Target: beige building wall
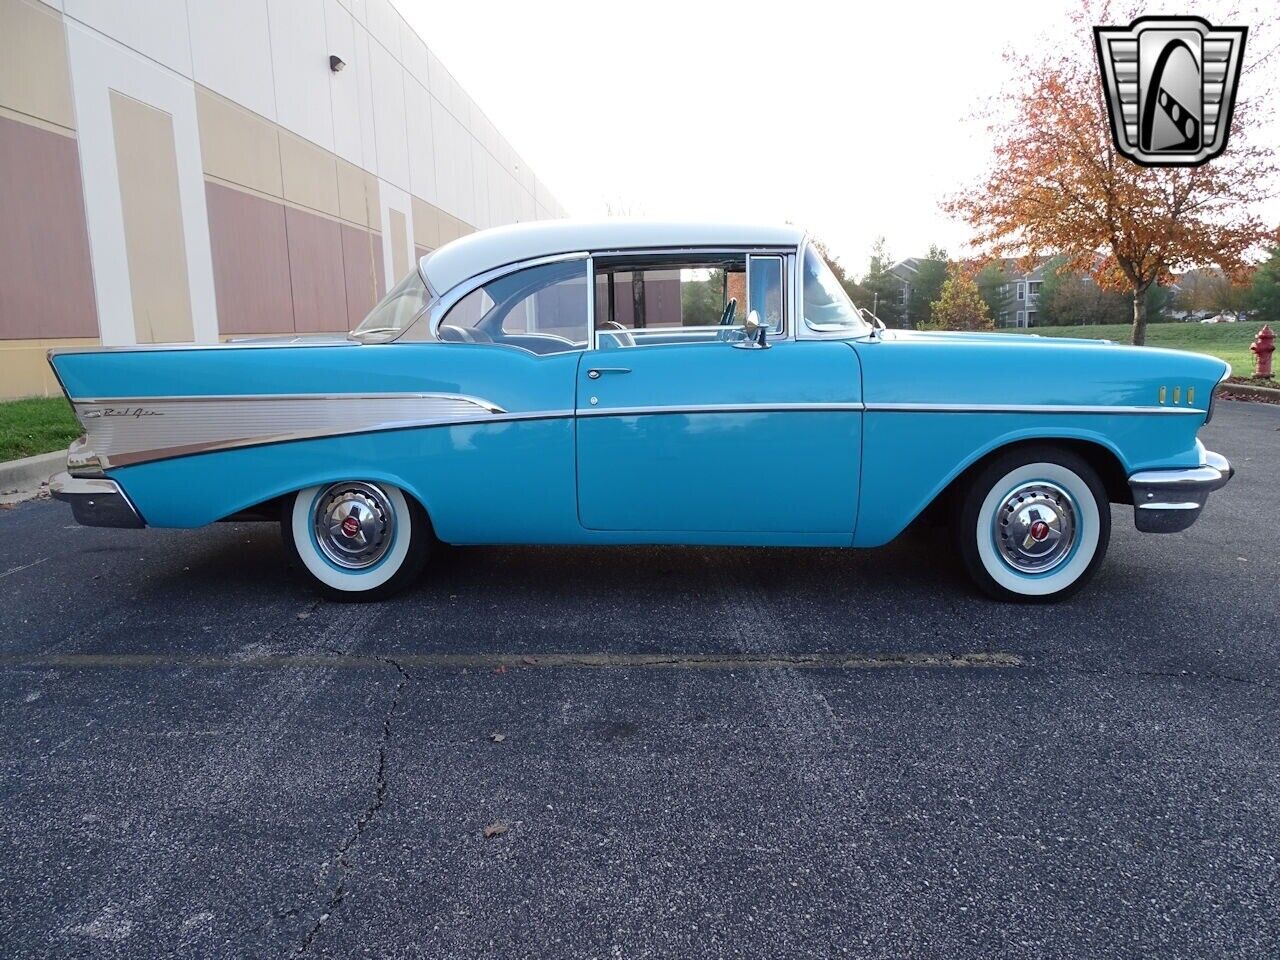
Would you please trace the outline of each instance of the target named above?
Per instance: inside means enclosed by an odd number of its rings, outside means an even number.
[[[354,327],[418,257],[479,227],[563,214],[552,196],[387,0],[351,4],[304,0],[280,7],[229,6],[219,0],[184,0],[186,17],[163,15],[149,4],[63,6],[34,0],[0,1],[0,398],[59,393],[44,356],[49,348],[70,345],[208,341],[247,336],[342,332]],[[330,54],[345,61],[341,74],[328,70]]]

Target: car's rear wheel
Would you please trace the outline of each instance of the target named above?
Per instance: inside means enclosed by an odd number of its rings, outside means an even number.
[[[1066,598],[1084,586],[1102,564],[1110,538],[1110,510],[1105,488],[1096,471],[1082,458],[1072,452],[1048,446],[1023,447],[998,456],[977,471],[959,501],[954,530],[962,559],[969,574],[983,591],[1001,600],[1050,601]]]
[[[322,593],[334,600],[357,601],[381,599],[399,591],[419,575],[430,554],[433,532],[424,508],[393,485],[363,481],[345,481],[303,489],[285,501],[282,514],[282,533],[288,555]]]

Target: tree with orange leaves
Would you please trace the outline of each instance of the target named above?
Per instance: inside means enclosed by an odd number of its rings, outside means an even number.
[[[968,331],[992,330],[993,324],[986,303],[969,271],[958,265],[952,265],[949,269],[949,275],[942,285],[939,299],[931,304],[930,319],[921,329]]]
[[[1265,81],[1266,64],[1275,65],[1278,20],[1273,13],[1253,15],[1227,148],[1223,155],[1197,168],[1141,167],[1118,153],[1113,142],[1092,36],[1093,25],[1124,24],[1134,18],[1105,0],[1086,0],[1072,18],[1068,42],[1040,54],[1006,56],[1019,83],[993,99],[989,113],[994,150],[989,173],[943,205],[976,230],[975,242],[995,255],[1035,258],[1059,254],[1063,269],[1090,273],[1101,286],[1125,290],[1133,299],[1132,343],[1143,344],[1146,330],[1146,293],[1153,283],[1169,283],[1175,270],[1214,265],[1233,278],[1240,278],[1249,270],[1249,258],[1280,236],[1258,213],[1261,202],[1276,192],[1280,171],[1274,144],[1260,142],[1272,85]]]

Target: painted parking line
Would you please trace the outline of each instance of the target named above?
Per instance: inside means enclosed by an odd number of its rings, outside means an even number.
[[[936,668],[1004,668],[1025,666],[1024,658],[1005,652],[840,654],[836,653],[719,654],[639,653],[544,653],[540,654],[454,653],[429,654],[355,652],[338,654],[308,653],[238,657],[171,654],[21,654],[0,656],[0,667],[85,669],[100,668],[238,668],[242,669],[345,668],[369,669],[395,664],[403,668],[442,669],[574,669],[677,669],[716,670]]]

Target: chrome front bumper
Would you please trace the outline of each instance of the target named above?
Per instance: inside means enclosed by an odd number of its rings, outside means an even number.
[[[1129,478],[1134,507],[1136,528],[1141,532],[1169,533],[1185,530],[1197,520],[1210,493],[1224,486],[1232,477],[1234,470],[1226,458],[1206,450],[1203,464],[1193,468],[1152,470],[1139,472]]]
[[[144,527],[145,523],[136,509],[116,482],[106,478],[74,477],[64,471],[50,480],[50,492],[53,497],[70,503],[77,523],[88,526],[136,528]]]

